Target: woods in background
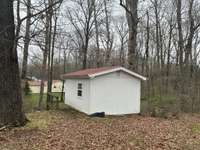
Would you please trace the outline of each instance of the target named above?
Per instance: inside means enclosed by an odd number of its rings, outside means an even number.
[[[148,77],[148,81],[143,85],[143,99],[146,105],[148,112],[154,113],[162,109],[166,110],[170,109],[193,112],[199,111],[200,103],[199,67],[200,63],[199,37],[200,15],[199,9],[200,3],[196,0],[185,1],[177,0],[171,0],[166,2],[161,0],[148,0],[150,1],[126,0],[112,1],[106,0],[102,1],[98,0],[68,0],[70,1],[60,3],[35,18],[35,22],[31,24],[31,30],[34,36],[31,40],[31,46],[38,47],[42,50],[43,57],[38,56],[38,52],[32,50],[32,58],[29,67],[38,66],[34,73],[30,68],[29,75],[36,76],[43,81],[48,79],[48,91],[51,92],[51,83],[52,79],[59,79],[61,74],[69,71],[88,68],[115,65],[120,65],[142,74]],[[48,1],[39,7],[47,7],[56,1]],[[41,93],[40,102],[42,101],[43,89],[43,84],[41,84]],[[120,8],[120,13],[114,12],[116,6]],[[32,6],[32,12],[34,7],[35,3]],[[27,14],[29,12],[27,6]]]

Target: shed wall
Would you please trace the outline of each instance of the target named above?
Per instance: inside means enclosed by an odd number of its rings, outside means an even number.
[[[120,72],[115,72],[107,75],[99,76],[91,80],[91,89],[90,114],[96,112],[104,112],[109,115],[115,115],[126,114],[139,113],[140,111],[140,97],[141,81],[123,72],[119,71]]]
[[[67,104],[71,106],[80,111],[84,112],[88,114],[89,112],[89,107],[90,91],[90,80],[88,79],[68,79],[66,80],[65,81],[65,104]],[[78,87],[78,83],[82,83],[82,97],[80,97],[77,95]]]

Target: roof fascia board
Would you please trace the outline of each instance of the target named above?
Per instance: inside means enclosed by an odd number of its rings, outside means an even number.
[[[90,78],[94,78],[98,76],[106,74],[111,73],[118,71],[123,71],[135,77],[145,81],[146,79],[147,81],[147,78],[138,74],[131,71],[122,67],[118,67],[120,68],[116,68],[109,70],[98,73],[92,74],[89,75]]]

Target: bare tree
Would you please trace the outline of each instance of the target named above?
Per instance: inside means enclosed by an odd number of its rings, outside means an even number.
[[[182,26],[182,10],[181,12],[182,8],[182,0],[176,0],[177,10],[177,16],[178,32],[179,37],[178,42],[179,50],[177,55],[178,55],[179,60],[178,63],[179,61],[181,72],[183,69],[183,51],[184,43],[183,39]]]
[[[80,0],[72,0],[72,1],[75,5],[76,9],[74,9],[68,8],[68,13],[67,11],[68,17],[71,23],[79,37],[81,41],[81,48],[80,52],[82,60],[82,67],[83,69],[87,68],[87,59],[89,42],[91,37],[93,27],[94,23],[94,16],[93,18],[94,12],[94,1],[88,0],[84,1]]]
[[[105,31],[106,35],[106,55],[105,62],[108,66],[110,64],[111,52],[112,52],[113,44],[113,36],[111,34],[110,23],[111,23],[110,19],[111,20],[110,14],[108,8],[108,2],[109,2],[108,0],[104,0],[104,5],[105,19],[106,33]]]
[[[138,7],[138,0],[126,0],[125,4],[124,5],[123,0],[120,0],[120,4],[126,11],[126,15],[129,28],[129,34],[128,51],[128,60],[129,68],[132,70],[136,70],[137,68],[136,64],[137,62],[136,54],[137,52],[136,47],[137,49],[137,33],[138,17],[137,9]]]
[[[116,33],[118,34],[120,42],[119,57],[119,61],[120,65],[125,66],[126,62],[126,50],[128,39],[128,28],[127,23],[124,17],[123,16],[119,16],[121,17],[116,18],[115,23],[115,27],[117,32]]]
[[[100,50],[99,35],[99,24],[97,20],[98,20],[97,5],[96,6],[97,2],[96,0],[94,3],[94,17],[95,27],[95,31],[96,45],[97,49],[96,47],[96,60],[97,58],[96,62],[96,66],[99,67],[100,67]]]

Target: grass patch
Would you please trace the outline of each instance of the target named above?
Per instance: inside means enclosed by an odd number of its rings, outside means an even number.
[[[32,93],[32,94],[24,96],[23,101],[23,108],[24,112],[29,113],[29,112],[33,112],[35,109],[36,108],[38,107],[39,98],[40,94],[38,93]],[[45,109],[46,107],[46,100],[47,96],[45,93],[43,96],[42,107],[42,109]],[[54,93],[56,97],[57,96],[61,96],[61,93]],[[60,106],[64,108],[66,107],[62,105],[64,104],[63,102]]]
[[[50,120],[50,116],[49,113],[45,112],[34,112],[36,113],[28,114],[27,115],[27,116],[30,121],[27,125],[26,127],[29,128],[34,128],[45,129],[47,128],[49,124],[51,119]]]
[[[177,97],[170,95],[163,95],[162,97],[157,95],[158,96],[152,96],[148,98],[143,98],[143,101],[147,101],[151,104],[158,107],[160,106],[167,105],[172,105],[176,102],[177,98]]]
[[[196,133],[200,134],[200,124],[194,124],[192,127],[192,132],[195,133]]]
[[[47,129],[50,124],[53,123],[56,118],[56,115],[55,118],[52,114],[51,116],[51,113],[47,111],[42,111],[44,112],[40,112],[28,113],[27,116],[30,121],[30,123],[29,121],[25,127],[27,129],[34,129],[36,128],[42,130]]]
[[[140,137],[136,138],[135,137],[130,139],[129,140],[129,144],[132,146],[141,147],[139,148],[144,148],[145,146],[145,142],[143,138],[138,138]]]
[[[150,115],[154,117],[162,117],[166,118],[171,114],[178,114],[179,110],[180,112],[178,101],[176,96],[168,95],[163,95],[162,97],[157,95],[153,96],[151,96],[147,98],[148,97],[143,98],[141,102],[141,114]]]
[[[29,94],[31,95],[24,96],[23,101],[23,108],[25,112],[31,112],[38,106],[39,98],[39,94]],[[46,102],[46,97],[47,97],[45,93],[43,97],[42,108],[45,108]]]

